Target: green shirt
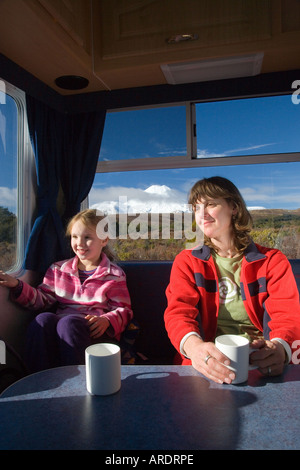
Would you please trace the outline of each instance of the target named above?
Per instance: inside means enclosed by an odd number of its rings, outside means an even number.
[[[252,323],[249,318],[244,306],[241,294],[240,281],[240,277],[243,255],[243,254],[233,258],[226,258],[219,256],[216,252],[211,252],[217,269],[219,286],[219,297],[220,301],[216,336],[224,334],[237,334],[247,337],[250,341],[262,335],[262,334]]]

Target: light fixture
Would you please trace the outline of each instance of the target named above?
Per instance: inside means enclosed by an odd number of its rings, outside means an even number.
[[[72,90],[78,90],[83,89],[87,87],[89,83],[89,80],[83,77],[74,75],[65,75],[59,77],[55,79],[55,82],[57,86],[63,89]]]
[[[161,69],[166,79],[169,84],[179,84],[197,82],[209,81],[233,78],[252,76],[256,75],[260,73],[264,54],[261,52],[253,54],[249,54],[240,56],[220,58],[181,63],[165,64],[161,65]]]

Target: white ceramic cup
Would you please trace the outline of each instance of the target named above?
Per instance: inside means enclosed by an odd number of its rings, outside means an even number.
[[[254,351],[250,347],[250,343],[248,339],[244,337],[237,335],[233,335],[229,334],[218,336],[215,340],[215,344],[218,349],[229,358],[230,362],[230,366],[226,366],[230,369],[234,371],[236,378],[231,382],[234,384],[238,384],[247,381],[248,377],[248,371],[257,367],[249,364],[249,355]]]
[[[118,392],[121,386],[121,357],[120,348],[118,345],[110,343],[99,343],[87,347],[85,351],[86,371],[86,385],[88,392],[94,395],[108,395]]]

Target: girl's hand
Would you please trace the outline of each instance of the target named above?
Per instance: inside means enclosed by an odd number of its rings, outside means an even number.
[[[105,317],[98,316],[92,315],[86,315],[86,317],[85,317],[88,322],[90,330],[90,333],[91,337],[95,339],[100,337],[103,335],[110,325],[110,324],[109,320]]]
[[[250,355],[250,363],[257,366],[260,371],[263,375],[268,375],[273,376],[280,375],[283,371],[284,366],[286,361],[286,355],[285,350],[281,343],[276,341],[260,340],[256,340],[251,343],[251,347],[256,350]]]
[[[18,280],[15,278],[11,276],[0,270],[0,286],[5,287],[12,288],[17,286],[18,284]]]

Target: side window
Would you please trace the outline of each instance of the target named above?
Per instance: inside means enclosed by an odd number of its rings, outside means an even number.
[[[161,108],[163,119],[171,127],[157,126],[160,108],[156,108],[155,115],[147,121],[142,118],[143,110],[129,118],[129,111],[108,113],[104,132],[97,173],[89,197],[89,206],[97,208],[110,216],[111,241],[120,260],[171,260],[183,249],[202,240],[196,229],[191,210],[187,203],[189,190],[198,179],[218,175],[228,178],[239,188],[253,217],[254,226],[252,234],[254,241],[263,245],[280,249],[291,259],[300,258],[300,196],[298,178],[300,171],[299,145],[297,135],[290,130],[300,126],[299,110],[289,96],[274,97],[193,104],[194,114],[187,112],[176,115],[179,108]],[[169,143],[164,148],[164,161],[153,153],[152,141],[164,141]],[[148,141],[141,136],[148,134]]]
[[[120,112],[111,112],[107,114],[102,142],[100,151],[99,162],[155,158],[156,159],[177,156],[181,157],[187,154],[186,121],[186,109],[185,105],[175,106],[161,107],[128,110]]]
[[[300,124],[299,106],[294,103],[290,95],[264,97],[240,99],[196,104],[197,148],[197,159],[262,155],[260,160],[265,155],[299,152],[299,142],[296,130]]]
[[[19,90],[4,81],[0,79],[0,161],[1,165],[0,178],[0,249],[1,269],[8,271],[16,271],[20,270],[23,257],[26,233],[26,217],[28,214],[28,208],[23,207],[23,203],[25,194],[24,172],[26,168],[26,163],[30,149],[27,130],[24,122],[25,116],[25,101],[24,94]]]

